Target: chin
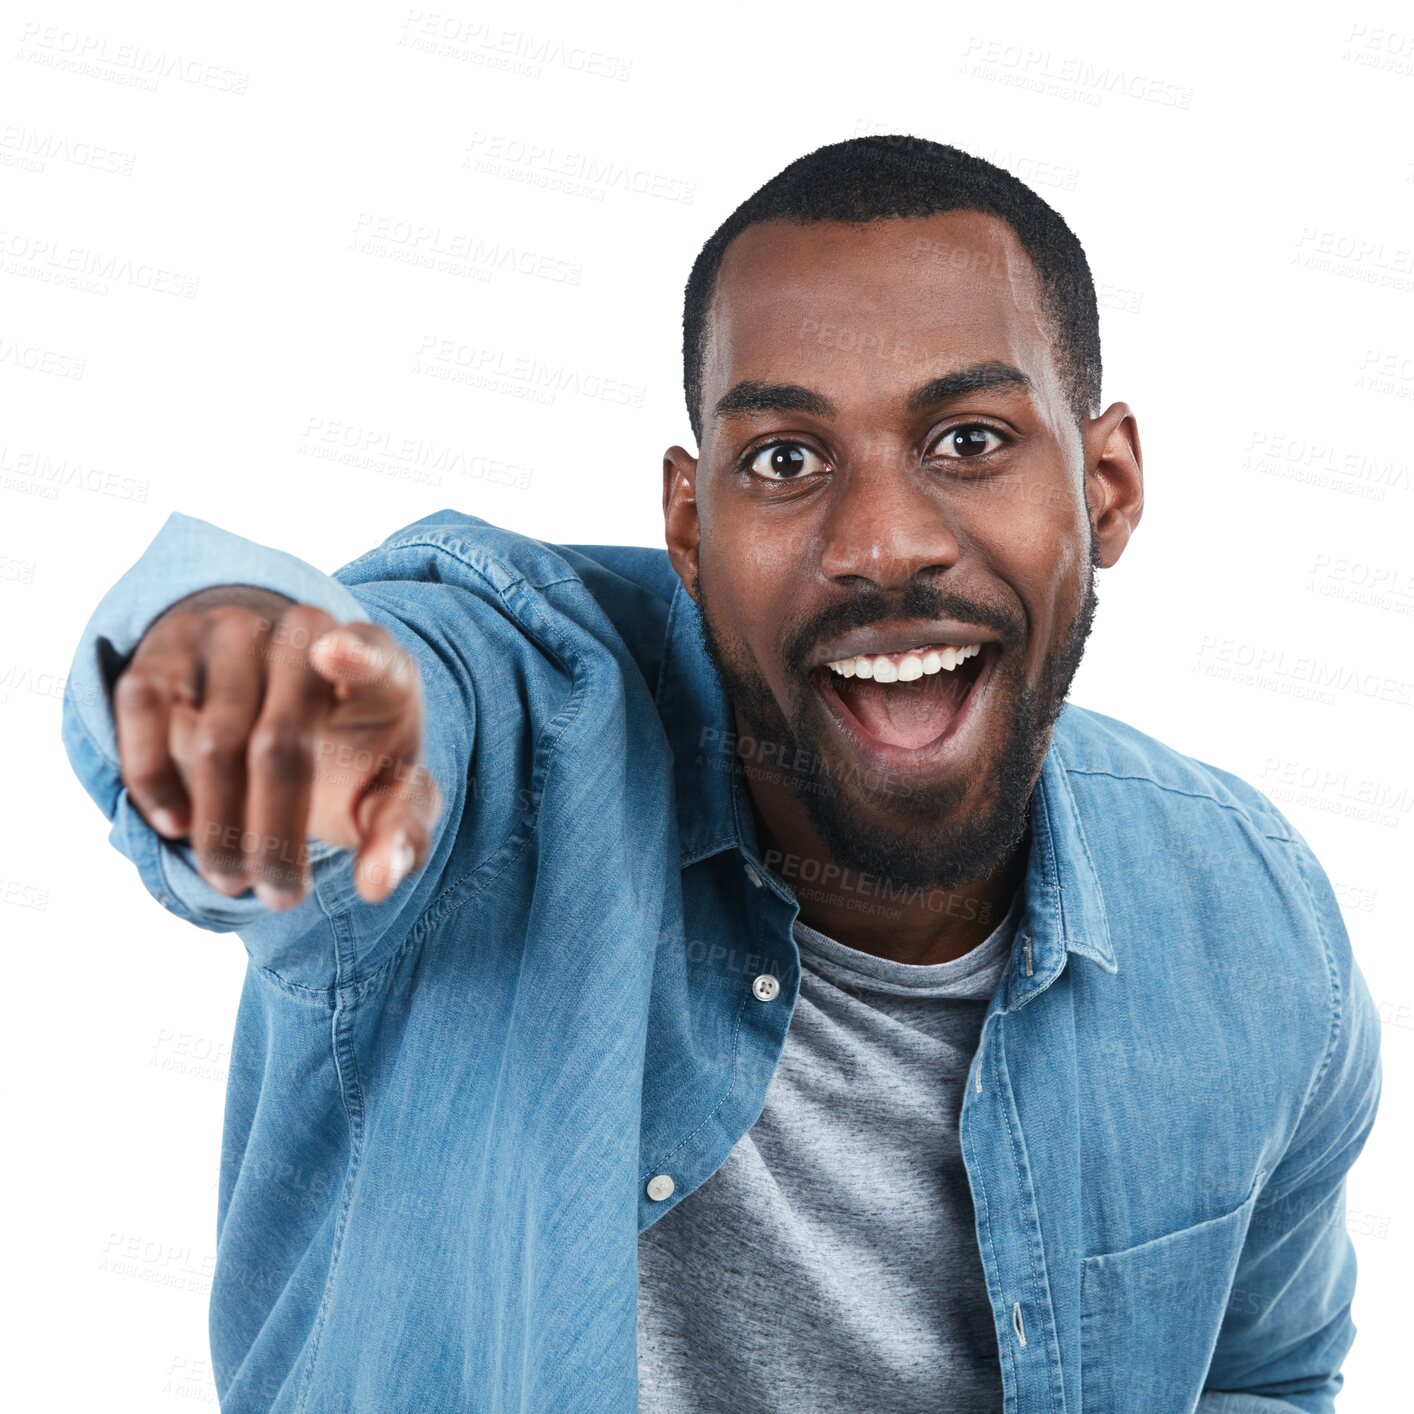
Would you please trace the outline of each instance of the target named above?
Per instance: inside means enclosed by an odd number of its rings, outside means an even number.
[[[959,800],[957,787],[951,784],[912,789],[906,793],[865,794],[827,782],[827,790],[805,790],[799,797],[837,865],[888,880],[894,886],[905,890],[947,889],[992,875],[1009,857],[1026,833],[1029,801],[1025,790],[1009,798],[988,790],[983,801]]]

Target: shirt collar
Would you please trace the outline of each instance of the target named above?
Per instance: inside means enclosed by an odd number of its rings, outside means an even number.
[[[755,830],[747,807],[744,832],[739,817],[738,791],[745,791],[735,747],[735,724],[729,703],[702,639],[698,606],[679,581],[669,607],[664,654],[654,698],[674,754],[678,828],[682,868],[749,839],[755,854]]]
[[[655,698],[674,756],[677,816],[682,868],[734,846],[758,867],[756,831],[735,742],[735,719],[701,636],[699,608],[680,582],[669,607],[664,655]],[[1108,973],[1117,972],[1102,889],[1069,778],[1067,755],[1076,720],[1072,707],[1065,703],[1058,718],[1030,805],[1031,844],[1018,923],[1018,945],[1007,979],[1006,1009],[1015,1009],[1054,980],[1070,952],[1089,959]],[[763,875],[777,893],[790,898],[785,886],[763,868]]]

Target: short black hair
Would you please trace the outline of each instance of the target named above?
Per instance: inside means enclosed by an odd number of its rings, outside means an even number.
[[[710,306],[721,262],[729,243],[747,227],[777,218],[803,224],[820,221],[866,222],[891,217],[921,217],[949,211],[977,211],[1003,219],[1016,234],[1037,275],[1045,313],[1053,324],[1058,365],[1076,421],[1100,412],[1101,357],[1096,290],[1082,246],[1061,216],[1018,178],[998,166],[955,148],[912,135],[866,135],[822,146],[794,161],[747,198],[707,241],[695,261],[686,286],[683,320],[684,388],[690,425],[700,448],[702,439],[701,399]]]

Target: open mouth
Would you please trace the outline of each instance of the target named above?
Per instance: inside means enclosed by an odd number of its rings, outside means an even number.
[[[932,669],[910,679],[854,675],[845,676],[826,664],[814,669],[809,675],[835,722],[862,748],[896,766],[930,764],[944,756],[977,715],[978,699],[983,696],[1001,648],[997,643],[982,643],[980,651],[951,667],[940,667],[919,650]]]

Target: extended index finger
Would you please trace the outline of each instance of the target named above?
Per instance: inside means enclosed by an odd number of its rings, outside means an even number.
[[[258,718],[248,742],[246,826],[253,838],[246,855],[247,873],[253,878],[257,895],[270,907],[280,911],[302,899],[309,882],[307,825],[313,788],[314,752],[317,731],[334,697],[328,681],[310,669],[308,654],[310,642],[334,623],[329,613],[313,605],[295,605],[286,612],[265,646],[266,687]]]

